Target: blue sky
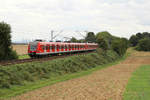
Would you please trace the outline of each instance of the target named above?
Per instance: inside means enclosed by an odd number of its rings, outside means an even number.
[[[96,33],[100,31],[109,31],[111,34],[122,37],[126,37],[128,38],[133,34],[140,32],[150,31],[150,12],[149,14],[150,8],[150,1],[148,0],[4,0],[0,0],[0,1],[4,3],[0,3],[0,21],[4,21],[11,25],[12,29],[12,40],[15,41],[30,40],[38,38],[45,39],[49,40],[50,36],[50,31],[54,29],[56,35],[59,31],[63,30],[63,32],[55,39],[61,39],[64,37],[69,37],[73,36],[77,38],[83,38],[75,31],[79,31],[83,34],[87,33],[83,31],[92,31]]]

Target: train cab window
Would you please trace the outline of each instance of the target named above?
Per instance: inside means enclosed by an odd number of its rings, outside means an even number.
[[[43,49],[43,46],[41,44],[40,48]]]
[[[40,48],[43,50],[45,50],[45,46],[41,45]]]
[[[37,47],[37,45],[34,45],[30,44],[30,49],[31,51],[35,51]]]

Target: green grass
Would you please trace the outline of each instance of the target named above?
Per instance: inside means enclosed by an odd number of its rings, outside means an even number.
[[[134,72],[133,73],[133,74],[128,83],[125,91],[123,96],[123,100],[150,100],[150,65],[144,65],[146,66],[142,66],[139,68]]]
[[[19,54],[18,59],[25,59],[30,58],[28,54],[24,54],[26,55],[20,55]]]
[[[104,68],[109,67],[113,65],[115,65],[126,59],[126,57],[130,55],[130,53],[128,53],[120,59],[112,63],[107,64],[95,67],[96,68],[89,69],[85,71],[82,71],[71,74],[67,74],[62,76],[55,76],[50,79],[46,79],[40,80],[33,82],[29,82],[27,83],[23,86],[14,86],[9,89],[1,89],[0,92],[1,96],[0,99],[3,99],[12,97],[26,92],[34,90],[38,88],[44,87],[47,86],[60,82],[68,80],[75,78],[77,78],[83,76],[88,75],[94,72],[95,71],[100,70]]]

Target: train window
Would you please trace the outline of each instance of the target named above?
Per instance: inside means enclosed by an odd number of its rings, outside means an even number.
[[[55,45],[54,46],[53,44],[52,49],[55,49]]]
[[[64,49],[64,45],[61,45],[61,49]]]
[[[71,46],[69,44],[69,49],[71,49]]]
[[[75,45],[75,48],[77,48],[77,45]]]
[[[65,49],[67,49],[67,45],[65,45]]]
[[[49,50],[49,46],[46,46],[46,50]]]
[[[61,46],[57,45],[57,49],[60,49],[60,47]]]

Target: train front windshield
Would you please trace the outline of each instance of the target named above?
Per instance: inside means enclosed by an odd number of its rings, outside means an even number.
[[[31,44],[30,45],[30,50],[32,51],[36,51],[37,47],[37,45],[33,44],[35,45]]]

